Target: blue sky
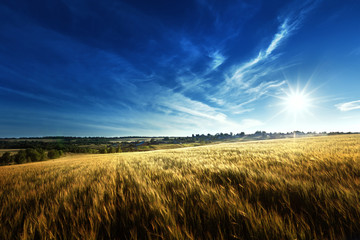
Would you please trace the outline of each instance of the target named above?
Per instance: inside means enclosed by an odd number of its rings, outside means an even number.
[[[360,13],[360,2],[356,0],[338,1],[333,0],[323,1],[228,1],[200,0],[166,1],[128,0],[124,1],[40,0],[2,0],[0,7],[0,137],[41,136],[57,135],[76,136],[126,136],[131,135],[154,136],[168,135],[177,136],[187,136],[193,133],[242,132],[250,133],[259,130],[282,132],[297,130],[308,131],[360,131]],[[292,92],[301,92],[306,98],[308,103],[305,109],[295,112],[286,108],[287,98]]]

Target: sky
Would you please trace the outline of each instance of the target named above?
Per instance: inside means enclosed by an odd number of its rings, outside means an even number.
[[[192,134],[253,132],[260,130],[269,132],[306,131],[360,131],[360,13],[360,2],[356,0],[297,1],[237,0],[216,1],[212,0],[184,0],[180,1],[158,0],[125,0],[121,1],[103,0],[2,0],[0,4],[0,137],[81,136],[188,136]],[[295,95],[302,99],[301,107],[288,103]]]

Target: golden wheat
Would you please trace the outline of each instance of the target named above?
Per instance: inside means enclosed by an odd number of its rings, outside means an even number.
[[[355,135],[276,140],[242,143],[230,143],[198,147],[148,152],[99,155],[76,155],[50,161],[12,166],[0,166],[0,239],[348,239],[359,237],[360,227],[360,135]]]

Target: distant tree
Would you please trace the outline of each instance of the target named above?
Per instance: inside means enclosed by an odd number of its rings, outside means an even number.
[[[12,157],[10,153],[11,152],[5,152],[2,156],[1,158],[0,156],[0,163],[4,164],[9,163],[12,161]]]
[[[108,149],[108,153],[116,153],[116,148],[112,146]]]
[[[256,136],[261,136],[262,134],[262,132],[261,131],[257,131],[253,134]]]
[[[119,144],[116,149],[116,151],[117,153],[121,153],[122,152],[121,145]]]
[[[42,149],[36,149],[28,148],[30,149],[26,149],[26,154],[27,160],[28,162],[32,162],[43,161],[47,159],[47,157],[44,150]]]
[[[102,149],[100,149],[100,153],[102,154],[106,154],[107,152],[107,148],[106,147]]]
[[[47,155],[49,159],[54,159],[58,158],[62,155],[62,151],[60,150],[61,151],[57,150],[53,149],[54,150],[50,150]]]
[[[28,162],[27,161],[27,156],[25,150],[20,150],[15,156],[14,158],[15,162],[19,164],[24,163]]]

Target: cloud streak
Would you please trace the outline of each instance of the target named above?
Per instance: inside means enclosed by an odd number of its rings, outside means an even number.
[[[22,91],[12,89],[0,86],[0,91],[4,91],[9,93],[19,95],[29,99],[31,99],[43,102],[52,104],[56,104],[56,101],[53,101],[48,98],[50,97],[45,96],[37,95],[39,94],[34,94]]]
[[[290,21],[290,17],[285,19],[280,26],[278,32],[274,36],[272,40],[268,46],[265,50],[261,50],[255,58],[248,61],[244,63],[234,71],[230,78],[227,79],[227,85],[233,86],[234,85],[243,85],[246,75],[252,74],[256,65],[268,59],[272,53],[276,50],[285,39],[289,37],[300,24],[304,17],[300,17]]]
[[[223,64],[226,59],[219,51],[216,51],[212,53],[208,56],[211,58],[212,58],[212,62],[210,64],[210,69],[213,70],[217,69],[219,66]]]
[[[208,98],[217,103],[221,102],[224,105],[230,110],[231,108],[234,112],[243,113],[248,112],[251,108],[243,108],[247,105],[253,103],[265,95],[269,94],[271,92],[277,92],[286,83],[285,79],[276,80],[276,75],[282,70],[277,65],[280,54],[274,54],[284,42],[287,39],[300,27],[308,13],[315,8],[317,1],[307,1],[302,5],[297,7],[295,10],[293,9],[283,16],[278,16],[282,20],[276,33],[274,34],[270,43],[258,52],[257,56],[237,66],[230,68],[231,69],[225,76],[224,82],[218,85],[218,91]]]
[[[276,33],[271,42],[265,50],[261,50],[258,54],[256,58],[252,59],[247,62],[244,63],[239,67],[232,73],[231,77],[227,79],[227,89],[233,87],[234,85],[238,85],[243,86],[245,83],[246,85],[245,81],[246,75],[253,73],[253,68],[259,63],[267,59],[270,55],[280,44],[293,30],[293,27],[288,26],[288,19],[286,19],[281,25],[278,32]],[[293,25],[297,25],[294,22]]]
[[[354,101],[342,103],[335,105],[335,107],[336,107],[341,111],[345,112],[355,110],[360,109],[360,100],[356,100],[358,101]]]

